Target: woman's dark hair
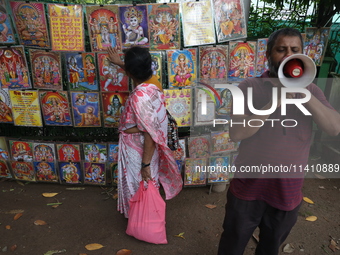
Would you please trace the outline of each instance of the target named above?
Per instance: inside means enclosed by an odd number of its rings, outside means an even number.
[[[267,46],[267,52],[270,54],[275,43],[278,37],[282,35],[285,36],[294,36],[299,37],[299,38],[301,42],[301,49],[303,49],[303,41],[301,33],[296,29],[287,27],[288,28],[283,28],[276,31],[271,34],[268,39]]]
[[[135,46],[125,51],[125,71],[133,78],[141,82],[143,82],[147,80],[152,76],[152,72],[151,65],[152,59],[148,49],[136,46]]]

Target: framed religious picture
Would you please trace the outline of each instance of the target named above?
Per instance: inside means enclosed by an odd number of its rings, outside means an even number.
[[[108,146],[108,162],[118,162],[118,155],[119,147],[118,143],[109,143]]]
[[[266,56],[267,44],[268,38],[262,38],[257,40],[257,48],[256,67],[256,77],[260,77],[268,68],[268,61]]]
[[[47,48],[51,47],[50,43],[49,36],[46,19],[45,8],[45,3],[22,1],[10,1],[10,4],[16,26],[20,43],[25,46],[32,47]]]
[[[86,5],[87,21],[91,48],[93,52],[107,51],[107,46],[116,47],[121,50],[121,37],[118,10],[118,5]]]
[[[99,89],[98,83],[99,85],[98,77],[96,72],[96,68],[95,53],[83,53],[79,52],[75,53],[74,52],[64,53],[65,59],[65,65],[67,73],[67,78],[68,86],[69,90],[82,91],[98,91]]]
[[[72,126],[73,124],[70,112],[69,106],[68,95],[66,91],[39,91],[39,95],[41,107],[42,112],[45,125],[50,126]]]
[[[80,144],[70,143],[57,143],[56,146],[57,150],[58,160],[60,162],[80,162],[81,160]]]
[[[179,173],[182,173],[182,166],[184,165],[184,161],[186,157],[186,146],[185,139],[179,139],[179,146],[176,151],[172,151],[178,167]]]
[[[99,71],[100,90],[103,91],[114,91],[112,92],[122,91],[124,92],[129,91],[129,78],[121,67],[112,63],[108,60],[108,54],[106,53],[98,53],[97,55]],[[124,55],[125,54],[121,53],[119,55],[122,60],[124,60]]]
[[[229,57],[228,50],[228,45],[219,45],[215,46],[199,46],[199,77],[201,82],[215,83],[226,82],[227,78],[227,71],[228,55]]]
[[[98,163],[88,162],[84,162],[84,184],[99,185],[105,185],[106,183],[106,176],[105,163]]]
[[[13,178],[13,176],[8,165],[6,160],[2,159],[0,159],[0,178]]]
[[[219,43],[228,41],[235,40],[247,37],[247,29],[245,19],[244,6],[244,2],[240,0],[217,0],[213,2],[213,9],[215,20],[215,28],[217,36],[217,39]]]
[[[56,163],[55,162],[37,161],[38,162],[33,162],[34,168],[36,175],[36,180],[42,182],[49,182],[54,183],[59,182],[59,179],[56,167]]]
[[[230,157],[229,155],[227,156],[220,156],[210,157],[209,160],[210,164],[210,168],[208,172],[208,176],[207,180],[208,184],[219,183],[228,183],[229,181],[229,172],[231,171],[230,164]]]
[[[167,89],[169,90],[164,90],[165,100],[167,109],[172,116],[176,120],[178,127],[189,127],[191,124],[191,89],[178,89],[180,90],[172,89]]]
[[[33,161],[33,157],[32,142],[18,140],[14,140],[10,139],[9,142],[9,147],[11,154],[11,159],[15,161],[20,161],[31,162]]]
[[[150,48],[152,50],[161,50],[176,49],[180,49],[181,40],[180,35],[180,26],[179,3],[163,3],[161,4],[149,4],[148,7],[149,28]]]
[[[16,180],[23,181],[36,182],[36,177],[33,164],[32,162],[18,161],[11,161],[11,167],[13,175],[13,176]]]
[[[34,142],[33,145],[33,161],[37,161],[54,162],[56,159],[55,147],[54,143],[40,143]]]
[[[111,176],[111,181],[112,185],[117,186],[118,186],[118,163],[113,162],[109,162],[108,165],[109,165],[109,169]]]
[[[148,37],[149,33],[148,26],[148,22],[147,5],[140,5],[134,6],[128,5],[130,6],[119,6],[119,14],[121,30],[121,35],[123,48],[128,48],[134,45],[138,45],[142,47],[148,47],[150,46]]]
[[[215,44],[216,42],[215,36],[213,16],[212,7],[212,2],[210,0],[206,1],[189,1],[181,2],[182,17],[183,35],[184,46],[186,47],[198,45]]]
[[[1,23],[3,28],[0,34],[0,44],[7,44],[7,45],[16,43],[15,37],[15,33],[13,29],[11,21],[9,12],[7,11],[6,4],[9,1],[5,0],[0,0],[0,25]]]
[[[104,127],[117,128],[118,128],[119,124],[119,120],[122,112],[124,108],[125,103],[129,96],[128,92],[101,92],[103,108],[103,115]]]
[[[60,53],[56,52],[47,51],[30,49],[29,51],[30,59],[32,64],[32,68],[33,88],[39,89],[62,90],[63,83],[62,82],[62,78],[60,57]]]
[[[306,32],[304,44],[304,54],[305,54],[311,58],[312,58],[315,63],[316,66],[321,66],[323,61],[327,46],[329,34],[330,34],[330,27],[324,27],[320,28],[314,27],[310,27],[312,28],[306,28]]]
[[[83,182],[83,173],[80,162],[59,162],[58,166],[59,172],[59,178],[61,183],[64,184],[82,184]]]
[[[237,149],[237,143],[233,142],[230,138],[229,133],[229,131],[225,131],[223,132],[212,132],[211,135],[211,139],[212,143],[211,150],[212,154],[223,154],[228,153]]]
[[[85,162],[104,163],[107,161],[107,145],[103,143],[85,143],[83,144],[83,148],[84,158]]]
[[[202,135],[198,136],[190,136],[188,139],[188,146],[189,158],[206,158],[210,156],[211,150],[211,146],[210,135]]]
[[[64,4],[47,4],[48,8],[49,19],[51,40],[52,47],[52,51],[72,51],[81,52],[85,51],[85,35],[82,5]]]
[[[8,123],[12,124],[14,123],[12,109],[10,98],[8,91],[8,89],[0,89],[0,113],[1,111],[0,118],[0,123]]]
[[[228,82],[240,82],[247,78],[255,77],[255,67],[256,45],[257,43],[252,41],[244,42],[231,41],[229,44],[229,52],[230,54],[228,70]]]
[[[215,114],[215,106],[216,100],[214,96],[207,87],[196,86],[193,90],[194,91],[195,99],[195,103],[194,118],[193,127],[197,126],[208,125],[212,126],[214,124]]]
[[[206,169],[207,159],[205,158],[186,158],[185,160],[184,181],[183,185],[186,186],[205,186],[206,184]]]
[[[2,83],[1,88],[18,89],[28,89],[32,87],[31,85],[30,76],[28,70],[27,62],[25,54],[24,47],[22,46],[12,46],[10,47],[0,47],[0,64],[2,68],[1,72],[2,76],[1,83]]]
[[[5,160],[5,161],[9,160],[9,152],[7,144],[6,137],[0,137],[0,160]]]
[[[231,116],[232,104],[232,95],[230,89],[216,88],[216,90],[220,97],[221,101],[217,100],[216,101],[215,115],[217,119],[221,119],[230,120]]]
[[[153,72],[153,75],[156,77],[160,84],[162,84],[163,80],[162,81],[163,73],[163,63],[162,58],[163,60],[162,53],[158,51],[159,52],[152,51],[150,52],[152,60],[151,64],[151,68]]]
[[[169,88],[183,87],[195,85],[197,74],[197,69],[196,67],[197,63],[196,48],[188,48],[181,50],[167,50],[167,62],[168,68]]]
[[[71,94],[72,109],[74,125],[76,127],[100,127],[101,125],[100,109],[99,98],[99,92],[70,92]]]

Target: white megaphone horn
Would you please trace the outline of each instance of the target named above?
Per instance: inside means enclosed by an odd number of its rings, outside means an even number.
[[[280,65],[278,71],[278,77],[281,83],[285,87],[291,87],[304,88],[310,84],[314,80],[316,73],[316,66],[314,62],[311,58],[306,55],[302,54],[294,54],[284,59]]]

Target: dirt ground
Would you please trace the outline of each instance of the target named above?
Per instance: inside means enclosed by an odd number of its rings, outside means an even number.
[[[80,254],[95,255],[114,255],[121,249],[128,249],[132,251],[132,255],[150,255],[154,254],[163,255],[215,255],[222,230],[221,226],[224,215],[224,208],[226,200],[226,191],[219,193],[209,193],[209,187],[184,188],[182,192],[174,199],[167,201],[167,245],[154,245],[137,240],[125,234],[127,220],[115,210],[117,201],[112,198],[110,187],[103,188],[95,186],[82,186],[83,190],[69,190],[70,186],[55,184],[35,183],[21,184],[15,181],[1,179],[0,186],[0,254],[36,255],[57,254],[49,251],[59,251],[59,254],[76,255]],[[303,190],[305,196],[315,201],[314,205],[304,202],[300,210],[298,221],[284,245],[290,243],[295,249],[291,254],[309,255],[340,254],[340,250],[333,251],[328,247],[332,237],[336,242],[340,242],[340,179],[314,179],[306,179]],[[255,254],[256,241],[251,238],[246,248],[245,255]],[[92,243],[98,243],[105,246],[99,250],[89,251],[84,246]],[[59,193],[54,198],[46,198],[41,195],[46,192],[54,192]],[[317,220],[313,222],[305,221],[306,216],[318,216]],[[37,220],[45,221],[47,225],[34,225]],[[55,208],[47,204],[57,202],[63,203]],[[22,216],[14,221],[14,217],[18,212],[22,212]],[[209,209],[204,205],[213,204],[217,208]],[[174,236],[184,232],[183,238]]]

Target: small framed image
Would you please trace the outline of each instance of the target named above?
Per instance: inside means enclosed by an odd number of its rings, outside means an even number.
[[[84,162],[84,184],[99,185],[105,185],[106,183],[105,164],[106,163],[98,163],[88,162]]]
[[[11,161],[11,167],[13,175],[16,180],[34,182],[36,182],[36,177],[34,169],[33,164],[32,162],[16,161]]]
[[[211,152],[210,135],[202,135],[200,136],[193,136],[188,138],[188,144],[189,158],[204,158],[209,157]]]
[[[83,180],[83,173],[82,171],[80,162],[59,162],[59,172],[60,182],[63,184],[82,184]]]
[[[11,158],[15,161],[19,161],[32,162],[33,160],[32,142],[12,140],[9,140],[9,145],[11,153]]]
[[[237,143],[231,141],[229,134],[229,131],[224,131],[226,132],[213,132],[211,133],[212,149],[212,154],[219,154],[234,151],[237,149]]]
[[[207,159],[205,158],[186,158],[185,161],[184,185],[185,186],[205,186],[206,184],[206,167]]]
[[[80,150],[80,144],[62,144],[58,143],[57,145],[56,143],[58,159],[61,162],[77,162],[81,161]]]
[[[0,137],[0,160],[9,160],[9,152],[6,140],[6,137]]]
[[[54,143],[33,143],[33,161],[37,161],[39,162],[43,161],[50,162],[55,162],[56,158],[55,151],[55,147]]]
[[[13,178],[13,176],[7,163],[6,160],[0,159],[0,178]]]
[[[215,183],[228,183],[229,181],[229,173],[231,168],[230,165],[230,156],[215,156],[209,158],[210,165],[208,166],[210,167],[208,171],[208,178],[207,180],[208,184]]]
[[[109,143],[108,146],[108,162],[118,162],[118,155],[119,147],[118,143]]]
[[[59,181],[59,179],[56,168],[55,162],[48,162],[43,161],[39,162],[33,162],[34,167],[36,175],[36,179],[37,181],[46,182],[55,182],[55,183]]]
[[[107,145],[103,143],[102,144],[94,143],[84,143],[83,146],[83,150],[85,162],[100,163],[105,163],[107,160]]]
[[[110,162],[109,161],[109,166],[108,166],[111,176],[111,181],[112,185],[117,186],[118,186],[118,163]]]

